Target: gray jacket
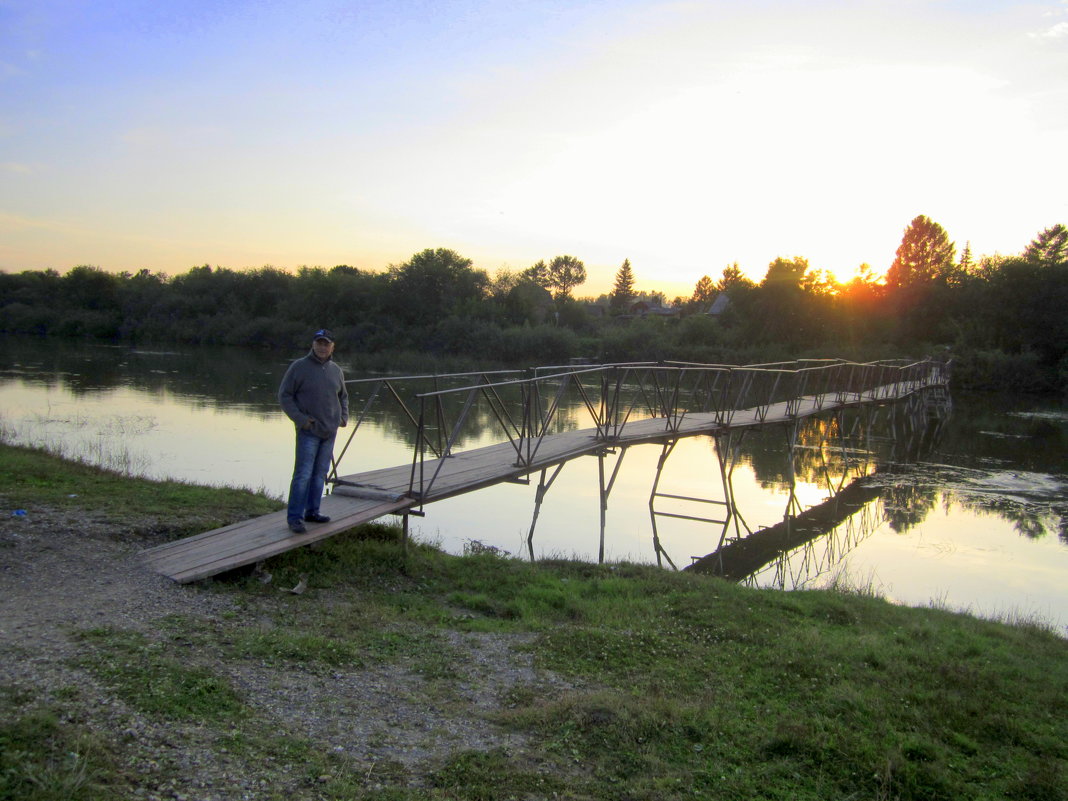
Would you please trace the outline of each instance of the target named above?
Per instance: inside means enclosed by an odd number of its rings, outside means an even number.
[[[293,362],[286,371],[280,386],[278,396],[282,409],[298,428],[302,428],[311,419],[315,420],[310,431],[322,440],[335,435],[338,428],[346,426],[348,421],[348,395],[344,382],[343,370],[331,359],[320,361],[312,351],[306,356]]]

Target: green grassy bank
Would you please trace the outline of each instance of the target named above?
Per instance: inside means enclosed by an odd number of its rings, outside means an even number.
[[[245,759],[251,770],[286,759],[305,780],[287,799],[818,799],[1068,799],[1068,642],[1036,625],[1006,625],[934,609],[907,609],[862,593],[756,591],[710,578],[632,565],[599,566],[569,562],[530,564],[486,552],[457,558],[420,544],[402,552],[392,527],[372,525],[272,560],[273,587],[246,575],[224,577],[176,592],[217,594],[249,613],[209,620],[175,611],[150,635],[110,625],[68,632],[81,643],[73,664],[145,717],[215,729],[229,759]],[[312,674],[352,672],[401,662],[422,681],[426,697],[447,702],[472,674],[447,637],[454,632],[492,635],[533,654],[534,666],[560,677],[558,692],[523,683],[511,685],[487,714],[502,729],[522,733],[529,744],[519,755],[502,750],[459,750],[415,778],[402,765],[380,765],[372,777],[311,740],[279,736],[225,675],[188,662],[189,646],[227,663],[279,664]],[[8,507],[36,504],[125,518],[135,508],[138,525],[152,541],[276,508],[279,502],[249,493],[144,481],[111,475],[32,451],[0,445],[0,497]],[[0,677],[0,799],[138,798],[138,777],[123,769],[125,739],[85,727],[61,703],[8,687]],[[307,573],[311,589],[298,597],[276,591]],[[71,687],[71,704],[84,691]]]

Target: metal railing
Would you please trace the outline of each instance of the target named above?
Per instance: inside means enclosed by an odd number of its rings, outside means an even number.
[[[499,370],[444,374],[432,374],[393,376],[346,380],[346,385],[353,387],[367,387],[367,396],[359,413],[355,418],[340,453],[334,460],[329,480],[336,482],[338,466],[348,450],[362,423],[374,414],[375,410],[391,402],[398,418],[410,425],[410,433],[417,441],[426,438],[426,423],[414,414],[411,407],[413,398],[408,388],[417,383],[429,384],[436,390],[443,383],[460,379],[472,379],[489,383],[491,376],[523,374],[523,370]],[[437,445],[431,442],[427,446],[436,456],[442,453],[440,440]]]
[[[948,383],[950,364],[929,359],[920,362],[888,361],[857,363],[835,360],[813,360],[742,366],[672,362],[539,367],[523,371],[495,371],[366,379],[347,383],[371,385],[371,392],[337,461],[341,460],[357,430],[374,404],[384,397],[394,401],[415,438],[408,495],[414,498],[426,499],[447,461],[468,438],[484,445],[486,429],[494,432],[493,444],[510,443],[515,468],[533,467],[548,436],[580,427],[574,409],[584,410],[592,425],[594,440],[609,447],[622,440],[639,421],[659,420],[662,424],[641,431],[668,436],[679,432],[687,421],[706,431],[735,424],[740,411],[753,416],[744,425],[800,416],[846,405],[885,401],[906,396],[923,386]],[[410,387],[416,380],[431,388],[412,393]],[[478,429],[473,436],[469,430],[474,420]]]

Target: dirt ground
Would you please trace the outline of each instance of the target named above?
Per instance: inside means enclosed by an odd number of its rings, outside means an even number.
[[[16,697],[63,710],[65,720],[97,732],[120,757],[136,798],[213,799],[320,798],[299,761],[268,757],[249,765],[249,755],[226,748],[229,724],[186,723],[145,715],[130,707],[88,672],[73,664],[81,645],[74,633],[104,627],[154,634],[164,618],[177,614],[210,623],[251,613],[246,599],[239,609],[235,595],[180,585],[150,572],[138,562],[137,553],[152,543],[131,532],[131,525],[44,509],[31,509],[26,516],[0,518],[0,664],[4,664],[0,713],[5,719],[25,711],[25,701],[15,706],[8,699]],[[306,738],[318,749],[330,751],[348,775],[362,775],[368,788],[388,772],[391,786],[421,786],[430,771],[458,752],[499,748],[521,760],[526,746],[523,737],[488,720],[512,686],[541,686],[553,693],[564,689],[558,678],[535,671],[521,636],[448,633],[449,643],[459,655],[463,676],[445,699],[423,692],[425,680],[403,664],[325,673],[253,660],[236,660],[201,652],[191,657],[229,681],[260,726],[283,737]],[[330,603],[329,590],[316,591],[313,596],[287,596],[297,602]]]

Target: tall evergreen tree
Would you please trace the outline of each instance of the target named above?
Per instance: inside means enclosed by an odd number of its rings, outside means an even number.
[[[635,296],[635,277],[629,259],[625,260],[616,274],[614,286],[610,296],[610,308],[617,312],[625,311],[631,304]]]
[[[974,268],[974,264],[969,241],[967,242],[961,254],[959,265],[960,272],[966,275],[971,274]]]
[[[1024,259],[1031,263],[1046,266],[1051,266],[1068,262],[1068,229],[1062,224],[1057,224],[1043,231],[1028,245],[1023,254]]]
[[[752,288],[754,285],[752,281],[744,275],[738,263],[736,262],[724,268],[722,276],[716,285],[716,289],[721,292],[729,292],[737,288]]]
[[[717,287],[708,275],[704,275],[698,281],[695,286],[691,301],[698,304],[703,304],[710,303],[714,298],[717,293]]]

